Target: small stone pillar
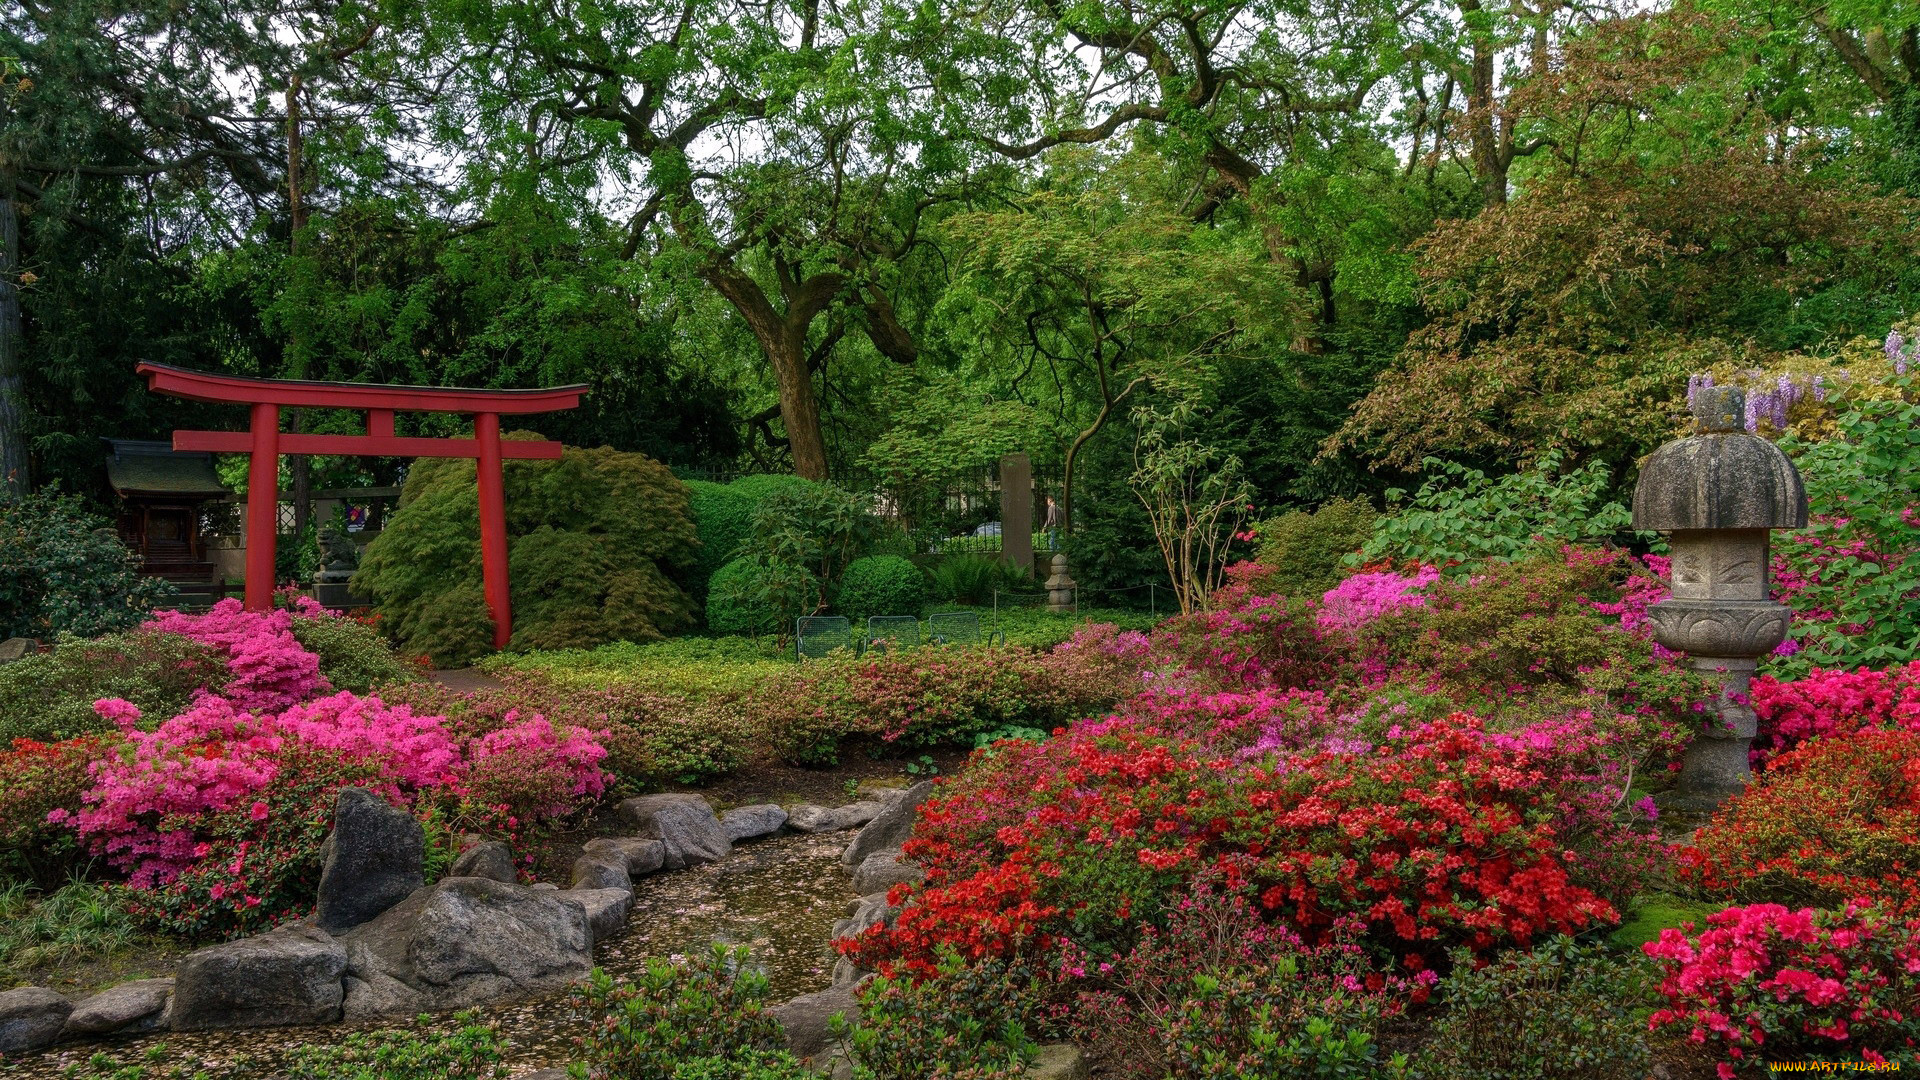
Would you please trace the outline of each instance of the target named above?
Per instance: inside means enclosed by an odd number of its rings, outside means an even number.
[[[1696,434],[1667,443],[1645,460],[1633,499],[1633,528],[1668,532],[1672,558],[1671,595],[1648,609],[1657,642],[1687,654],[1696,670],[1719,673],[1722,685],[1709,722],[1685,751],[1679,787],[1667,804],[1681,810],[1709,810],[1743,787],[1749,776],[1748,752],[1758,724],[1746,696],[1758,660],[1785,639],[1791,610],[1771,599],[1769,580],[1769,529],[1805,527],[1808,501],[1797,469],[1772,442],[1744,431],[1744,392],[1732,387],[1708,387],[1695,394]]]
[[[1069,574],[1067,556],[1063,553],[1055,553],[1051,560],[1051,574],[1044,584],[1048,592],[1048,610],[1057,613],[1073,612],[1076,608],[1076,584]]]

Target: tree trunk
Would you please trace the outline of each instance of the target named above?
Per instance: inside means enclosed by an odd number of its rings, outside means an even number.
[[[823,483],[829,479],[826,450],[805,342],[811,322],[828,307],[844,280],[837,274],[821,274],[798,281],[789,277],[782,266],[782,290],[787,307],[786,313],[776,312],[764,289],[753,278],[726,262],[710,266],[703,275],[744,318],[775,374],[781,414],[796,476]]]
[[[22,370],[23,330],[19,294],[19,231],[13,171],[0,165],[0,494],[24,495],[29,487],[30,477],[25,425],[24,383]]]
[[[793,328],[781,326],[778,343],[767,349],[768,358],[775,372],[783,425],[785,429],[796,475],[809,480],[824,483],[829,479],[827,459],[817,400],[808,366],[804,339],[806,325]]]
[[[297,257],[300,253],[301,235],[308,222],[302,183],[303,147],[299,101],[303,78],[296,72],[291,78],[286,95],[287,131],[286,135],[290,221],[290,255]],[[300,542],[312,520],[311,461],[307,455],[291,455],[289,461],[294,515],[293,532],[296,544]],[[290,342],[293,363],[289,374],[299,377],[304,374],[297,332]],[[301,409],[292,409],[289,430],[299,432],[303,418]]]
[[[1486,27],[1474,25],[1487,17],[1479,0],[1460,0],[1459,9],[1467,23],[1471,45],[1471,78],[1468,103],[1471,158],[1487,207],[1503,205],[1507,202],[1507,162],[1503,153],[1495,108],[1497,49]]]

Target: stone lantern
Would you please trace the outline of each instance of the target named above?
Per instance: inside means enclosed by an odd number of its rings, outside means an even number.
[[[1795,467],[1772,442],[1744,431],[1744,393],[1735,387],[1707,387],[1694,399],[1695,434],[1660,446],[1643,464],[1633,497],[1632,527],[1668,532],[1672,558],[1671,595],[1648,609],[1657,642],[1687,654],[1696,670],[1720,674],[1721,686],[1711,719],[1686,750],[1678,790],[1668,805],[1682,810],[1708,810],[1743,787],[1749,775],[1748,752],[1758,724],[1746,696],[1757,661],[1785,639],[1791,611],[1771,598],[1769,583],[1769,529],[1802,528],[1808,522],[1804,485]]]
[[[1067,555],[1057,552],[1051,559],[1051,575],[1043,585],[1048,591],[1048,611],[1063,613],[1076,611],[1075,591],[1078,585],[1069,575]]]

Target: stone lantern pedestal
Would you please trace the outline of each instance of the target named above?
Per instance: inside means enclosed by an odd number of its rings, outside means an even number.
[[[1717,387],[1704,389],[1694,400],[1696,434],[1662,445],[1643,465],[1635,492],[1632,518],[1635,529],[1668,531],[1672,555],[1671,596],[1648,609],[1657,642],[1688,655],[1694,669],[1719,675],[1720,687],[1709,720],[1685,752],[1678,790],[1665,803],[1679,810],[1710,810],[1746,784],[1750,771],[1747,758],[1758,724],[1746,698],[1757,661],[1784,640],[1791,611],[1771,599],[1769,580],[1769,530],[1805,527],[1808,508],[1802,480],[1791,462],[1772,443],[1744,431],[1744,394],[1737,388]]]
[[[1075,592],[1077,585],[1068,572],[1068,560],[1066,554],[1056,553],[1051,560],[1051,574],[1043,585],[1048,591],[1048,610],[1057,613],[1066,613],[1076,610]]]

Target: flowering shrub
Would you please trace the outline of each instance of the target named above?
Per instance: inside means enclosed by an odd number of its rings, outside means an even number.
[[[1920,730],[1920,660],[1878,672],[1862,667],[1856,671],[1814,668],[1799,679],[1784,682],[1772,676],[1757,676],[1751,683],[1751,704],[1760,721],[1753,756],[1755,764],[1813,737],[1844,735],[1868,728],[1895,727]]]
[[[22,739],[12,741],[11,749],[0,753],[0,879],[18,874],[35,882],[42,890],[53,891],[66,882],[79,851],[71,831],[49,821],[49,816],[79,809],[82,791],[89,785],[87,766],[105,751],[103,740],[85,737],[51,744]]]
[[[52,741],[113,729],[95,711],[92,703],[102,698],[123,698],[134,702],[149,716],[166,717],[188,708],[198,691],[220,692],[227,680],[224,653],[199,642],[174,634],[133,630],[88,640],[64,639],[50,652],[30,655],[0,667],[0,745],[17,738]]]
[[[1912,910],[1920,893],[1920,789],[1920,730],[1866,730],[1842,737],[1818,739],[1777,757],[1745,790],[1728,800],[1681,854],[1681,871],[1701,889],[1746,900],[1784,900],[1833,906],[1855,898],[1874,898],[1900,910]]]
[[[1403,575],[1387,571],[1355,573],[1323,595],[1317,621],[1323,630],[1354,630],[1396,608],[1420,606],[1426,602],[1422,590],[1440,578],[1439,572],[1432,567],[1422,566],[1412,574]]]
[[[1759,1058],[1778,1060],[1799,1057],[1912,1060],[1913,1048],[1920,1043],[1920,922],[1851,904],[1841,911],[1791,910],[1775,903],[1731,908],[1707,917],[1707,927],[1697,937],[1671,927],[1642,949],[1661,963],[1664,1006],[1650,1016],[1651,1029],[1673,1028],[1725,1055],[1716,1067],[1721,1078],[1731,1080],[1738,1065]]]
[[[861,1080],[1009,1080],[1022,1075],[1038,1048],[1029,1029],[1040,1008],[1038,972],[1021,963],[965,963],[956,955],[948,952],[925,978],[914,980],[875,979],[860,988],[859,1027],[837,1029]]]
[[[291,630],[295,615],[287,610],[248,611],[235,598],[225,598],[204,614],[187,614],[176,611],[162,611],[144,625],[144,629],[182,635],[225,652],[230,678],[221,693],[237,710],[271,712],[293,705],[330,686],[320,673],[318,656],[302,647]]]
[[[1122,945],[1138,919],[1154,920],[1202,873],[1219,875],[1228,889],[1247,892],[1311,943],[1323,942],[1342,923],[1364,930],[1369,943],[1417,972],[1455,943],[1481,951],[1618,918],[1611,903],[1575,879],[1583,859],[1562,820],[1578,819],[1581,794],[1567,761],[1584,751],[1559,741],[1490,736],[1474,717],[1459,715],[1406,730],[1390,730],[1370,753],[1294,753],[1241,762],[1190,736],[1169,733],[1151,721],[1122,718],[1080,725],[1041,746],[1003,745],[926,806],[908,852],[929,870],[927,882],[893,924],[841,945],[868,967],[927,972],[941,947],[972,957],[1011,956],[1072,941],[1092,951]]]
[[[492,806],[530,818],[560,818],[575,812],[606,789],[598,764],[608,753],[586,730],[561,727],[536,716],[491,732],[474,741],[469,748],[470,767],[465,790],[483,805]]]
[[[780,1024],[762,1010],[768,986],[765,975],[747,962],[746,949],[731,950],[716,942],[705,955],[693,955],[682,965],[663,958],[648,958],[645,972],[635,982],[616,981],[599,969],[573,990],[569,1006],[584,1018],[572,1075],[577,1080],[673,1080],[679,1063],[712,1058],[746,1058],[779,1045]]]

